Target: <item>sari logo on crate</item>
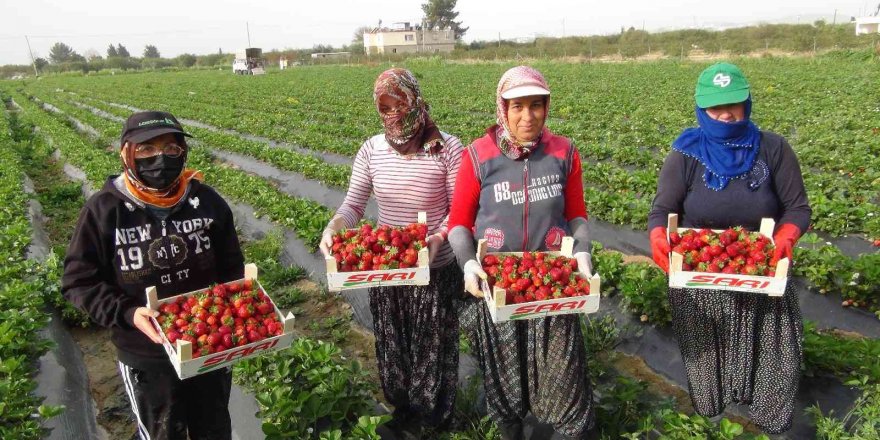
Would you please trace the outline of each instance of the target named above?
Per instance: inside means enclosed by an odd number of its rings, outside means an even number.
[[[551,313],[565,311],[572,311],[579,310],[585,307],[588,302],[585,300],[576,300],[557,303],[534,305],[525,305],[516,308],[510,318],[511,320],[515,319],[519,319],[533,315]]]
[[[381,283],[386,283],[396,281],[405,281],[414,279],[418,273],[417,271],[410,271],[406,272],[386,273],[376,273],[372,274],[366,273],[355,274],[351,275],[344,281],[343,286],[347,287],[378,282]]]
[[[262,351],[266,351],[277,345],[279,338],[268,340],[266,340],[252,347],[245,347],[239,350],[231,351],[228,353],[223,353],[206,359],[203,365],[199,368],[199,372],[206,371],[206,370],[226,363],[245,358],[255,353]]]
[[[693,287],[700,288],[720,286],[725,287],[742,288],[763,289],[769,287],[771,281],[764,281],[752,279],[744,279],[732,277],[711,275],[695,275],[684,284],[688,287]]]

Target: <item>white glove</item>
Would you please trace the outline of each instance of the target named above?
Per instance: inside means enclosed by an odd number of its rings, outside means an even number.
[[[330,221],[323,231],[321,240],[319,246],[319,248],[324,256],[328,257],[332,255],[331,249],[333,242],[332,237],[338,232],[344,228],[345,224],[344,218],[340,216],[334,216]]]
[[[481,280],[487,280],[487,275],[483,270],[480,263],[472,258],[465,264],[463,269],[464,273],[464,282],[465,290],[475,297],[480,298],[484,297],[481,287]]]
[[[591,277],[592,275],[591,254],[587,252],[576,252],[573,256],[577,262],[579,271],[583,273],[588,277]]]
[[[439,250],[445,240],[440,233],[434,233],[436,234],[429,235],[426,239],[427,244],[429,252],[429,263],[432,262],[435,256]]]

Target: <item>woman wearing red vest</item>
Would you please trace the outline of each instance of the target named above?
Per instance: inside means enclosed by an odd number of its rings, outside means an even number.
[[[594,425],[592,392],[586,372],[586,356],[578,315],[565,315],[531,320],[493,323],[478,284],[487,277],[476,258],[474,238],[485,238],[491,252],[559,250],[563,235],[575,237],[575,253],[579,266],[590,272],[589,240],[582,183],[580,155],[568,139],[551,133],[544,125],[549,110],[550,92],[544,77],[534,68],[520,66],[507,70],[497,87],[497,123],[465,150],[457,177],[449,223],[449,239],[459,263],[464,269],[466,290],[475,296],[464,303],[460,316],[461,325],[471,342],[482,370],[489,414],[498,425],[505,439],[523,439],[522,420],[530,410],[539,420],[554,426],[553,439],[581,439]]]

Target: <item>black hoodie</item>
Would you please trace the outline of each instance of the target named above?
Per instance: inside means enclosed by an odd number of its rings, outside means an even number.
[[[230,208],[212,188],[193,179],[184,198],[166,213],[168,217],[161,221],[154,212],[127,194],[121,178],[110,177],[102,189],[88,200],[81,212],[66,255],[62,280],[62,294],[66,299],[85,312],[98,324],[111,329],[111,337],[121,361],[129,366],[143,369],[169,362],[162,346],[151,341],[132,324],[135,309],[146,305],[145,287],[156,286],[160,299],[243,277],[243,259]]]

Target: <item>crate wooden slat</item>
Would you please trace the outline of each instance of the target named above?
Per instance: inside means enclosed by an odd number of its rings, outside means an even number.
[[[337,263],[333,256],[325,256],[325,262],[328,290],[334,292],[345,290],[360,289],[371,287],[409,285],[428,285],[430,281],[429,250],[426,246],[418,251],[417,267],[401,269],[378,270],[366,271],[338,272]],[[418,212],[418,223],[427,224],[426,212]]]
[[[683,255],[676,252],[670,252],[669,287],[678,288],[697,288],[763,294],[774,297],[779,297],[783,295],[788,281],[788,272],[791,261],[786,257],[778,261],[774,277],[737,274],[712,273],[683,270]],[[759,230],[761,234],[773,240],[772,236],[775,226],[774,220],[770,218],[763,218]],[[668,216],[667,241],[669,232],[675,231],[682,233],[692,228],[678,228],[678,214],[671,212]],[[723,230],[712,230],[717,233]]]
[[[238,361],[290,346],[293,339],[294,314],[288,312],[286,316],[282,314],[270,297],[274,312],[283,326],[283,334],[220,352],[193,359],[193,343],[180,339],[176,340],[176,345],[172,345],[165,335],[156,319],[151,317],[152,322],[163,340],[163,346],[179,378],[184,379],[228,366]],[[161,304],[175,301],[179,297],[185,297],[205,291],[208,287],[159,300],[155,286],[146,287],[147,307],[153,310],[157,310]],[[268,293],[259,283],[257,266],[253,264],[246,264],[244,278],[226,283],[226,284],[239,283],[245,280],[252,280],[254,289]]]
[[[580,313],[586,314],[594,313],[598,310],[600,302],[600,277],[598,273],[590,275],[582,273],[582,268],[578,267],[579,276],[588,278],[590,286],[590,294],[585,296],[568,297],[516,304],[506,304],[506,290],[498,287],[490,288],[487,282],[483,281],[482,288],[485,301],[494,323],[516,320],[534,319],[558,315]],[[548,251],[544,253],[550,256],[572,258],[574,238],[567,236],[563,238],[560,251]],[[486,239],[479,239],[477,253],[477,261],[482,264],[483,257],[489,254]],[[522,257],[523,252],[500,252],[491,254],[502,258],[507,255]]]

